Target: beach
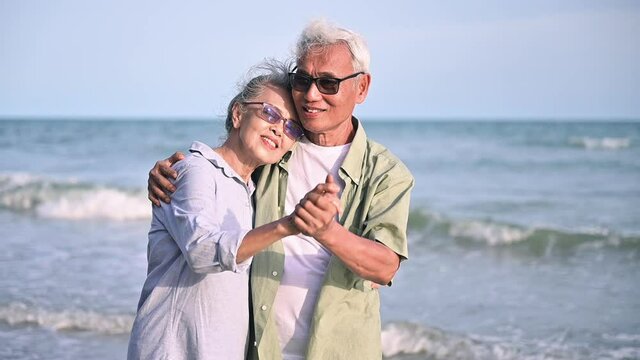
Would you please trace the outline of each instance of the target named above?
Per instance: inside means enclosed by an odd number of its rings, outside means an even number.
[[[640,359],[640,123],[608,121],[409,120],[362,118],[368,136],[386,146],[408,166],[416,179],[409,222],[409,259],[404,261],[391,287],[381,288],[382,342],[385,359]],[[154,163],[178,150],[186,151],[194,139],[216,146],[224,136],[221,120],[94,119],[90,120],[7,119],[0,121],[0,220],[4,249],[0,256],[0,359],[125,359],[128,336],[146,273],[146,249],[151,207],[146,195],[146,175]]]

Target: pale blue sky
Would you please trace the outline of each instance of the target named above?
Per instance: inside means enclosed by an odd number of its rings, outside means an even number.
[[[204,118],[222,114],[238,80],[249,67],[265,57],[288,57],[299,32],[310,19],[323,17],[364,34],[372,51],[372,87],[367,102],[356,109],[356,115],[371,118],[640,118],[640,1],[591,0],[483,1],[388,1],[302,1],[296,2],[234,1],[20,0],[0,0],[0,117],[193,117]]]

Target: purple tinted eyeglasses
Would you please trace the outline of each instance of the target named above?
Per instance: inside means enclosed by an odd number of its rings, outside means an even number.
[[[257,114],[260,118],[266,121],[271,124],[277,124],[282,121],[284,124],[283,128],[286,135],[293,140],[296,140],[303,136],[304,132],[303,128],[299,124],[293,120],[284,118],[281,114],[277,107],[271,104],[264,102],[240,102],[244,105],[261,105],[262,109]]]

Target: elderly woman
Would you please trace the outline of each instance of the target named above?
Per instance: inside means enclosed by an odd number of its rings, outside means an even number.
[[[296,114],[288,88],[288,66],[272,62],[260,67],[266,73],[250,80],[229,104],[226,122],[228,137],[221,147],[213,148],[199,142],[194,142],[187,157],[173,166],[179,175],[173,184],[175,188],[172,203],[153,208],[153,217],[149,233],[148,256],[148,275],[143,287],[129,343],[128,359],[245,359],[249,326],[248,268],[253,255],[283,237],[300,233],[290,215],[252,230],[253,213],[252,194],[255,188],[250,176],[258,166],[277,162],[303,134],[302,128],[294,118]],[[338,191],[329,184],[324,184],[320,192],[335,196]]]

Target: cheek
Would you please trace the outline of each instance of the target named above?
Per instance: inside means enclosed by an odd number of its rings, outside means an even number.
[[[331,99],[333,100],[331,104],[332,106],[342,112],[343,111],[348,112],[353,111],[353,107],[354,107],[356,103],[355,94],[351,93],[347,94],[345,94],[345,95],[335,99]]]
[[[245,136],[258,136],[261,130],[262,132],[263,121],[260,119],[251,118],[244,122],[243,127],[243,132]]]

